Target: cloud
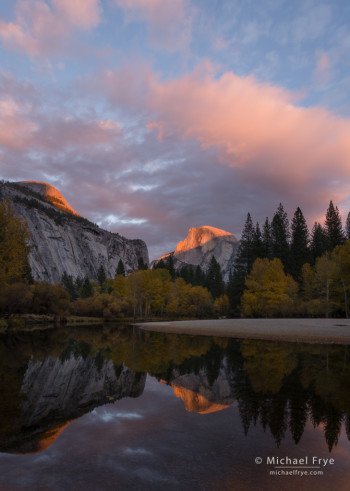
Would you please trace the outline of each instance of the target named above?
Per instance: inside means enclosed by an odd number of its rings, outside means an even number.
[[[175,248],[177,241],[183,240],[191,226],[212,225],[239,235],[248,211],[261,223],[276,210],[281,200],[290,216],[299,205],[310,222],[325,212],[331,198],[338,205],[349,196],[350,121],[321,108],[303,108],[295,94],[272,84],[262,83],[253,77],[241,77],[229,71],[219,76],[210,62],[200,65],[191,73],[166,81],[147,64],[134,66],[130,63],[114,71],[96,72],[92,79],[79,86],[72,104],[72,93],[38,92],[31,85],[19,83],[9,77],[0,79],[0,139],[3,178],[45,180],[58,187],[74,209],[91,220],[131,238],[143,238],[149,246],[152,259]],[[108,107],[108,118],[96,113],[98,106]]]
[[[134,195],[132,200],[143,199],[159,208],[158,214],[145,206],[145,210],[149,211],[147,227],[152,221],[152,217],[172,219],[173,233],[181,230],[181,222],[187,221],[189,226],[209,224],[237,233],[241,230],[244,214],[249,210],[261,222],[282,201],[289,212],[294,212],[298,205],[311,220],[325,211],[330,199],[338,203],[349,198],[350,170],[349,164],[350,156],[350,121],[320,107],[304,108],[295,94],[280,87],[260,82],[253,76],[242,77],[228,71],[219,77],[209,63],[198,67],[194,72],[172,80],[163,81],[149,66],[137,67],[128,66],[99,76],[99,83],[110,104],[119,109],[140,116],[140,121],[147,126],[149,134],[143,137],[150,143],[154,136],[152,152],[148,146],[138,161],[141,167],[147,157],[158,151],[160,161],[164,149],[183,149],[185,153],[184,162],[179,161],[175,166],[158,171],[157,176],[161,183],[155,192]],[[224,217],[220,212],[226,213],[229,207],[235,210],[235,218]],[[196,176],[192,183],[192,173]]]
[[[126,11],[126,22],[139,21],[143,21],[148,23],[149,34],[151,43],[159,47],[174,51],[183,48],[188,45],[191,40],[192,22],[193,9],[190,14],[188,0],[173,0],[169,1],[163,0],[115,0],[116,4]]]
[[[331,62],[329,56],[326,52],[319,52],[317,58],[317,65],[315,71],[314,77],[317,83],[326,84],[330,81],[331,77]]]
[[[191,73],[174,80],[162,81],[148,69],[138,70],[133,75],[129,66],[127,71],[108,72],[103,81],[106,94],[115,105],[126,99],[146,111],[149,116],[148,129],[157,132],[158,139],[190,139],[198,141],[204,149],[216,147],[219,162],[243,169],[246,175],[258,177],[262,183],[271,180],[294,186],[305,186],[312,182],[316,176],[321,176],[328,190],[330,185],[327,181],[334,174],[341,178],[350,178],[349,158],[350,154],[350,121],[321,108],[304,108],[299,105],[296,95],[279,87],[266,83],[261,83],[252,76],[240,77],[229,71],[218,78],[210,65],[205,65]],[[345,194],[348,184],[344,182],[342,188]]]
[[[327,27],[331,21],[332,15],[332,8],[330,5],[322,4],[315,4],[312,2],[305,2],[302,9],[301,13],[290,25],[293,40],[297,43],[301,44],[309,40],[314,40],[321,37],[325,32]]]
[[[52,0],[50,4],[40,0],[18,0],[15,7],[15,21],[7,23],[0,19],[0,38],[7,49],[23,52],[31,56],[49,56],[69,49],[71,38],[75,31],[90,29],[97,26],[100,21],[100,0]]]
[[[51,0],[57,15],[61,18],[66,20],[70,25],[79,29],[89,29],[97,26],[100,21],[100,0]]]
[[[29,112],[29,107],[25,104],[21,105],[12,98],[8,97],[0,100],[0,146],[7,149],[14,150],[24,150],[29,145],[32,138],[38,129],[37,124],[30,117]]]

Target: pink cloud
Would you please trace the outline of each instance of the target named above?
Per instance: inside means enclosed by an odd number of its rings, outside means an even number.
[[[21,105],[9,96],[8,98],[2,98],[0,102],[0,145],[4,148],[12,150],[22,150],[26,148],[38,129],[37,124],[30,117],[28,108],[25,104]]]
[[[64,152],[73,148],[78,149],[82,151],[87,148],[96,147],[110,148],[116,145],[122,134],[122,129],[118,122],[111,119],[102,120],[89,118],[80,118],[73,116],[63,117],[59,114],[52,114],[48,117],[33,102],[21,102],[19,97],[12,96],[0,91],[0,146],[7,150],[19,152]]]
[[[75,26],[79,29],[89,29],[97,26],[100,21],[100,0],[52,0],[52,3],[58,16],[66,20],[71,26]]]
[[[0,38],[6,48],[24,52],[31,56],[48,55],[59,52],[63,49],[67,49],[71,37],[77,29],[85,30],[96,26],[99,22],[99,12],[100,0],[75,0],[74,2],[69,0],[52,0],[52,6],[50,6],[42,0],[18,0],[15,9],[15,21],[7,23],[0,19]]]
[[[317,64],[314,76],[316,81],[316,82],[320,82],[323,84],[325,84],[329,82],[331,78],[331,62],[329,57],[327,53],[326,52],[322,52],[318,54],[317,60]]]
[[[126,11],[126,21],[144,21],[148,23],[150,39],[153,44],[171,50],[180,49],[189,44],[191,37],[193,11],[189,12],[188,0],[173,0],[169,1],[163,0],[115,0],[115,3]]]
[[[148,115],[148,130],[156,132],[159,141],[193,140],[199,142],[203,149],[215,149],[217,153],[216,165],[222,164],[239,169],[240,179],[245,182],[258,182],[262,189],[281,189],[282,195],[314,191],[317,183],[317,200],[327,200],[335,194],[342,199],[349,195],[350,165],[350,120],[336,115],[321,107],[307,108],[301,106],[296,95],[282,88],[266,83],[260,83],[254,76],[241,77],[229,72],[218,77],[210,64],[204,64],[191,73],[174,80],[163,81],[147,66],[132,69],[130,65],[102,77],[102,84],[109,100],[119,107],[127,100],[126,110],[139,110]]]
[[[205,76],[194,73],[175,80],[164,82],[157,81],[151,84],[147,105],[156,116],[150,127],[157,130],[160,138],[173,134],[180,138],[194,139],[200,142],[203,148],[217,147],[222,161],[231,166],[244,168],[249,175],[254,174],[265,180],[269,176],[288,182],[289,186],[305,185],[313,180],[316,174],[326,176],[336,175],[340,178],[350,178],[350,144],[349,140],[350,128],[350,121],[334,115],[323,108],[304,108],[297,105],[294,95],[287,91],[275,86],[260,83],[253,77],[240,77],[228,72],[217,79],[212,73]],[[344,192],[348,185],[343,182]]]

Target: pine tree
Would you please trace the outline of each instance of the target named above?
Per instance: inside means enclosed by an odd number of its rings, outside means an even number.
[[[171,279],[174,280],[176,276],[176,271],[174,265],[173,257],[172,254],[170,254],[167,259],[167,268],[166,268],[169,272]]]
[[[271,226],[267,217],[266,218],[263,228],[262,235],[262,258],[266,257],[267,258],[271,260],[273,257],[272,247]]]
[[[100,266],[97,273],[97,279],[98,283],[101,288],[102,291],[104,291],[104,287],[106,279],[107,279],[105,271],[103,266],[101,264]]]
[[[125,277],[125,269],[123,261],[120,258],[119,260],[116,271],[116,276],[119,275],[121,275]]]
[[[142,257],[139,257],[138,260],[138,270],[147,270],[148,268],[148,266],[144,261]]]
[[[244,227],[242,233],[240,243],[235,260],[234,267],[236,271],[240,271],[245,278],[248,275],[256,258],[255,255],[255,245],[256,231],[254,228],[250,213],[248,213]]]
[[[248,213],[241,236],[240,242],[234,261],[234,269],[230,283],[229,291],[228,295],[232,309],[236,309],[240,302],[241,297],[243,293],[246,278],[250,272],[255,259],[256,247],[256,230],[253,224],[250,213]]]
[[[229,278],[226,289],[227,296],[228,296],[231,308],[236,311],[240,303],[241,297],[244,290],[244,284],[245,280],[244,277],[242,278],[239,272],[231,270],[229,274]]]
[[[78,276],[79,277],[76,277],[74,284],[75,290],[79,296],[80,289],[82,288],[83,283],[83,279]]]
[[[79,296],[82,298],[87,298],[93,296],[93,289],[92,285],[89,280],[88,277],[84,277],[86,278],[84,279],[81,287],[79,292]]]
[[[289,222],[287,217],[287,213],[285,212],[282,204],[280,203],[278,208],[272,220],[271,225],[272,250],[274,258],[279,258],[284,266],[287,272],[289,272],[290,268],[289,232]]]
[[[254,231],[253,240],[253,254],[254,260],[259,257],[260,258],[264,257],[263,250],[263,246],[262,235],[259,223],[257,221],[256,226]]]
[[[345,228],[345,236],[347,240],[350,240],[350,211],[347,216]]]
[[[194,276],[193,286],[204,286],[205,282],[205,275],[199,265],[197,265],[195,269]]]
[[[156,263],[154,264],[153,269],[166,269],[166,267],[165,263],[163,259],[161,259]]]
[[[65,271],[61,279],[61,284],[66,291],[67,291],[70,296],[70,300],[73,301],[77,298],[77,292],[74,281],[72,276],[67,274]]]
[[[178,275],[181,279],[182,277],[186,283],[190,283],[190,267],[187,265],[183,266],[182,266],[180,270],[178,271]]]
[[[212,295],[214,299],[219,297],[223,294],[224,288],[224,284],[222,278],[221,268],[214,256],[212,256],[207,273],[206,284],[207,288]]]
[[[298,207],[293,217],[291,225],[292,236],[291,241],[290,250],[291,254],[290,259],[290,271],[295,279],[300,279],[300,275],[303,264],[310,261],[309,242],[309,234],[307,226],[306,221],[300,208]]]
[[[325,229],[328,242],[328,250],[332,250],[335,247],[344,243],[345,239],[342,227],[341,219],[337,205],[334,209],[333,201],[331,200],[328,208],[326,213],[325,224]]]
[[[310,248],[311,256],[311,260],[312,264],[315,264],[316,259],[321,256],[326,252],[327,248],[327,238],[326,233],[320,223],[315,222],[311,234]]]

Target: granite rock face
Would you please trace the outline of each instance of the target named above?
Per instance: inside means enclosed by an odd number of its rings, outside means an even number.
[[[175,269],[179,269],[186,265],[200,266],[205,272],[208,268],[213,255],[220,265],[222,272],[224,281],[228,281],[230,271],[233,267],[235,257],[239,244],[239,242],[233,234],[223,230],[208,226],[204,226],[190,229],[188,235],[184,241],[179,242],[174,252],[160,257],[157,261],[164,259],[172,255],[174,263]]]
[[[100,266],[104,267],[107,277],[114,278],[119,259],[123,261],[127,274],[138,267],[138,259],[143,258],[144,263],[148,264],[149,260],[147,247],[144,241],[137,239],[131,240],[114,233],[106,231],[79,216],[70,206],[58,190],[48,184],[29,181],[20,183],[5,183],[0,185],[0,200],[8,198],[15,210],[17,216],[22,217],[27,221],[32,236],[29,261],[34,279],[54,283],[59,282],[65,272],[74,278],[87,276],[90,280],[95,280]]]

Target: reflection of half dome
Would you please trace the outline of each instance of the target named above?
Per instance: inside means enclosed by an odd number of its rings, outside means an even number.
[[[202,414],[206,414],[222,410],[232,405],[235,400],[233,389],[227,369],[225,360],[223,360],[219,371],[215,373],[216,379],[213,381],[208,378],[208,374],[206,370],[202,369],[197,373],[189,373],[180,375],[177,370],[173,370],[172,376],[169,382],[175,395],[183,400],[186,410],[190,412],[196,412]]]
[[[175,384],[170,384],[173,390],[175,395],[183,400],[185,407],[186,411],[192,412],[196,412],[202,414],[207,414],[225,409],[229,407],[234,401],[233,397],[230,402],[223,404],[217,402],[213,402],[209,400],[201,394],[177,385]]]

